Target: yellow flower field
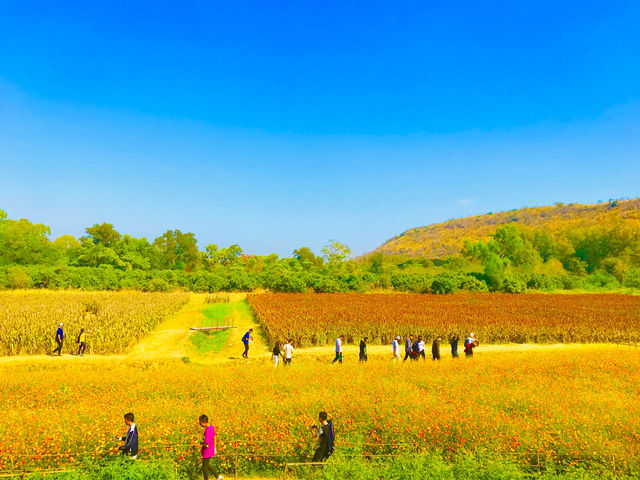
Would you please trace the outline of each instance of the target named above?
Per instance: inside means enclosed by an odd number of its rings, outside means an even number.
[[[169,315],[175,312],[188,301],[189,295],[185,293],[144,293],[136,291],[106,292],[97,292],[32,290],[28,291],[0,291],[0,355],[35,354],[49,353],[53,348],[55,333],[59,323],[64,323],[65,337],[65,354],[77,350],[76,339],[82,327],[88,332],[88,351],[92,353],[121,353],[150,331]]]
[[[219,433],[219,461],[227,472],[233,468],[236,453],[245,461],[267,470],[285,462],[310,459],[312,439],[308,430],[319,410],[326,409],[335,422],[338,452],[385,453],[403,451],[435,451],[447,456],[463,451],[487,451],[501,455],[524,454],[564,454],[577,457],[615,458],[616,462],[637,461],[640,450],[639,378],[640,350],[596,345],[582,350],[541,352],[478,354],[471,360],[443,358],[442,362],[397,363],[375,355],[366,365],[349,358],[340,367],[305,356],[295,357],[293,367],[275,369],[267,360],[200,365],[179,362],[119,363],[115,361],[23,364],[0,364],[0,468],[59,465],[114,455],[117,443],[108,436],[124,432],[123,413],[134,411],[139,429],[142,458],[168,455],[180,463],[196,462],[200,429],[195,419],[202,413],[208,413]]]

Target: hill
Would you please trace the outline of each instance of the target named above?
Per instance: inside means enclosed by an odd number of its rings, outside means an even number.
[[[577,228],[585,228],[601,225],[615,225],[623,223],[640,228],[640,198],[627,200],[617,200],[589,205],[559,203],[549,206],[516,209],[508,211],[454,219],[441,223],[410,229],[387,241],[370,253],[399,254],[432,258],[445,258],[459,253],[466,238],[471,241],[486,240],[501,226],[510,223],[516,223],[523,226],[535,228],[544,228],[553,234],[561,234]]]

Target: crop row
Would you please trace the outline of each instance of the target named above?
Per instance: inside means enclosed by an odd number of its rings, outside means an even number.
[[[254,294],[247,298],[256,317],[271,340],[293,338],[298,345],[323,344],[330,342],[338,335],[344,334],[350,343],[368,335],[370,342],[389,343],[396,335],[419,334],[429,340],[440,334],[445,339],[452,331],[462,335],[473,331],[481,342],[501,343],[612,342],[635,342],[640,340],[640,296],[595,294],[591,295],[540,294],[522,295],[498,294],[461,294],[441,296],[431,295],[403,294]]]
[[[65,345],[65,353],[75,350],[75,341],[82,327],[88,332],[87,340],[90,352],[101,354],[121,353],[158,325],[163,319],[176,311],[188,301],[189,296],[185,293],[145,293],[133,291],[107,292],[0,291],[0,355],[43,354],[52,352],[58,323],[64,323]]]

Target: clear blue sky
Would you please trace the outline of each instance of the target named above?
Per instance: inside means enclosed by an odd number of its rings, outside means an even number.
[[[376,2],[136,2],[44,2],[0,1],[0,207],[12,218],[23,217],[52,226],[52,238],[63,234],[82,235],[86,226],[107,221],[121,232],[153,239],[171,227],[195,233],[201,248],[212,241],[223,247],[236,242],[248,253],[290,255],[294,248],[307,245],[317,252],[332,238],[350,245],[356,255],[367,252],[403,230],[456,217],[558,202],[585,202],[640,195],[640,1]]]

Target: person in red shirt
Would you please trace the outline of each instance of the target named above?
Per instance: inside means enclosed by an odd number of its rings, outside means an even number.
[[[216,434],[214,427],[211,424],[207,416],[203,414],[199,418],[199,425],[204,428],[203,436],[201,444],[202,467],[203,471],[204,480],[208,480],[210,473],[214,479],[223,479],[222,475],[217,474],[211,464],[211,460],[216,454],[215,438]]]

